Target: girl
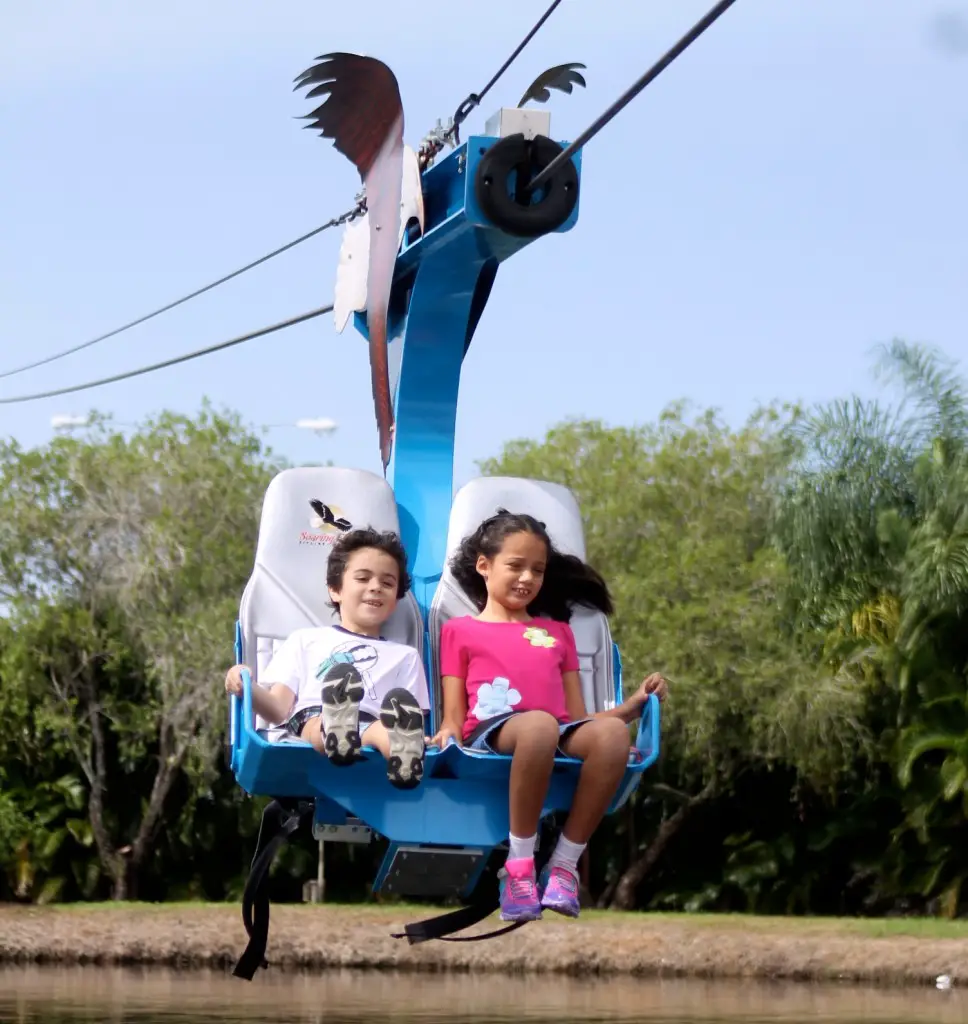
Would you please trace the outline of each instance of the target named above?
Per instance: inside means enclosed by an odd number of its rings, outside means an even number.
[[[650,692],[665,698],[668,686],[659,674],[650,675],[631,698],[615,709],[588,716],[582,697],[575,639],[568,622],[571,603],[583,604],[610,614],[613,606],[603,577],[576,557],[556,552],[542,522],[501,509],[464,540],[450,563],[453,576],[482,611],[479,615],[453,618],[442,627],[441,666],[444,705],[441,730],[432,742],[442,748],[451,739],[460,737],[467,746],[511,755],[509,853],[500,881],[501,918],[506,921],[538,920],[543,907],[576,918],[579,913],[577,862],[594,830],[602,818],[625,772],[629,750],[628,723],[637,719]],[[540,881],[535,876],[534,853],[540,815],[557,751],[584,762],[569,818]]]

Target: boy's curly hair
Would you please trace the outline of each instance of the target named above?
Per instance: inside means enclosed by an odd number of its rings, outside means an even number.
[[[372,548],[388,554],[396,561],[399,572],[397,592],[397,599],[402,598],[411,587],[411,579],[407,569],[407,556],[399,535],[390,531],[382,532],[369,528],[361,528],[352,530],[344,534],[333,544],[328,561],[326,579],[327,586],[338,592],[342,589],[343,579],[350,556],[356,551],[366,548]]]

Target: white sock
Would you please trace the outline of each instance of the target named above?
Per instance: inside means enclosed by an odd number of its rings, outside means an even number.
[[[579,859],[587,844],[578,844],[568,840],[565,836],[561,835],[549,861],[549,867],[561,867],[566,869],[577,876],[577,867]]]
[[[527,838],[518,837],[509,833],[509,860],[533,858],[536,844],[537,834]]]

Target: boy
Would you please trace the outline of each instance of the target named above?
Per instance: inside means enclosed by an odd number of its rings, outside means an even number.
[[[380,631],[410,586],[404,549],[398,535],[359,528],[342,535],[333,546],[327,566],[327,589],[340,618],[340,625],[303,629],[293,632],[273,656],[252,694],[254,711],[272,724],[286,723],[288,730],[340,765],[351,764],[363,744],[374,747],[387,759],[387,778],[399,788],[412,788],[423,776],[425,740],[423,712],[429,708],[428,686],[421,658],[414,648],[381,637]],[[236,665],[226,674],[225,687],[229,694],[242,695],[242,665]]]

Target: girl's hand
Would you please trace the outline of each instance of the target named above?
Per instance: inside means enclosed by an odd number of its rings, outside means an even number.
[[[644,705],[650,695],[654,692],[660,702],[664,701],[668,695],[668,682],[658,673],[651,673],[642,683],[636,694],[636,699]]]
[[[249,670],[246,665],[238,664],[229,669],[225,679],[225,689],[228,694],[241,697],[243,693],[242,670]]]
[[[428,746],[434,746],[442,751],[449,742],[453,740],[459,744],[461,739],[461,727],[444,722],[437,734],[429,741]]]

